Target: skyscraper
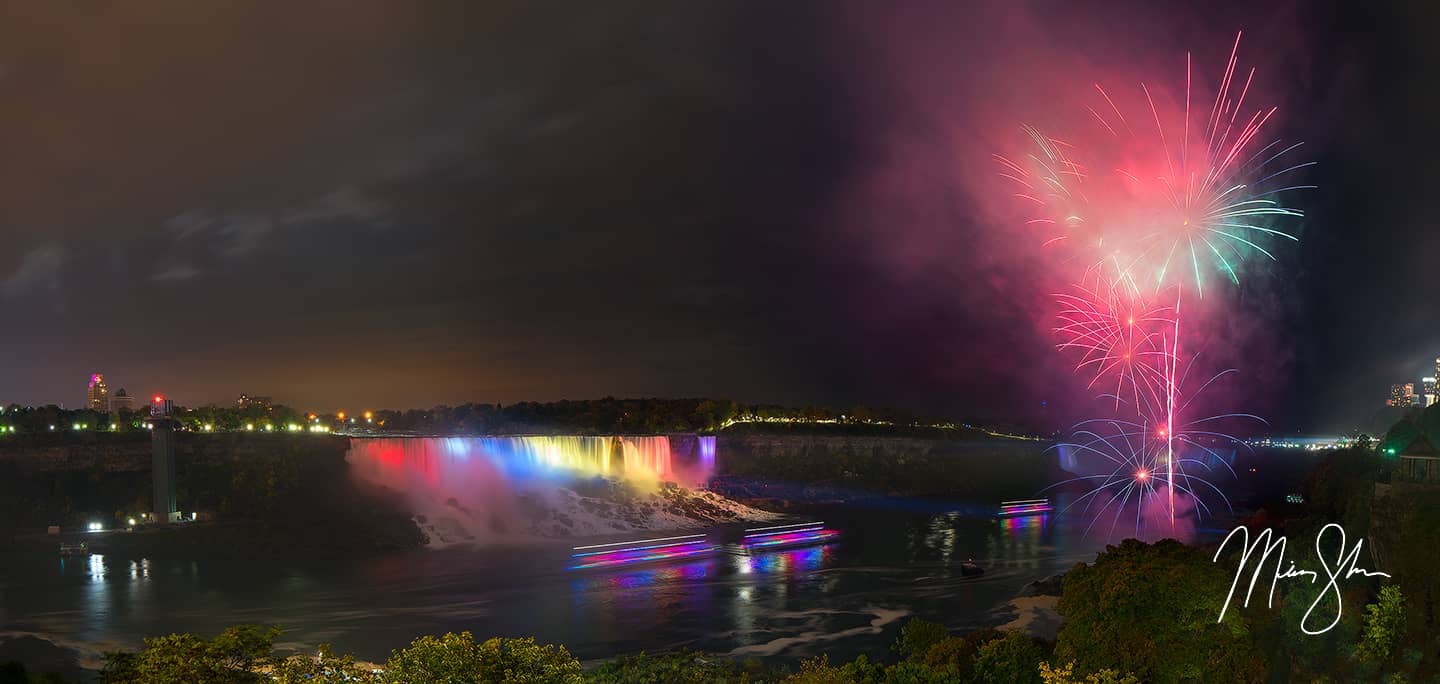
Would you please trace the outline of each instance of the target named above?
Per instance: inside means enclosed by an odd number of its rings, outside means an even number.
[[[119,388],[110,398],[109,408],[111,413],[118,413],[122,411],[132,411],[135,409],[134,398],[128,395],[124,388]]]
[[[1422,380],[1420,402],[1421,406],[1427,407],[1435,404],[1440,397],[1437,397],[1437,377],[1424,377]]]
[[[1387,402],[1387,406],[1398,407],[1409,407],[1414,405],[1414,383],[1392,384],[1390,398]]]
[[[108,392],[101,373],[94,373],[91,378],[87,390],[86,407],[90,410],[102,412],[107,412],[109,409]]]

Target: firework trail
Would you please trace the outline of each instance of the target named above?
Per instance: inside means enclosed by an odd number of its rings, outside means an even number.
[[[1275,260],[1276,245],[1299,240],[1284,224],[1304,215],[1283,202],[1292,192],[1315,187],[1291,181],[1296,172],[1315,163],[1290,161],[1303,145],[1266,137],[1278,108],[1252,105],[1253,67],[1237,79],[1238,33],[1214,98],[1195,99],[1188,53],[1182,94],[1172,99],[1142,83],[1135,93],[1094,86],[1094,101],[1082,107],[1088,131],[1071,142],[1028,125],[1022,126],[1033,148],[1019,157],[995,156],[1002,177],[1014,183],[1014,196],[1034,210],[1026,224],[1060,264],[1077,272],[1070,289],[1056,294],[1058,350],[1076,356],[1075,369],[1111,406],[1116,416],[1077,423],[1067,448],[1107,458],[1110,472],[1073,479],[1096,485],[1077,502],[1109,497],[1101,512],[1118,502],[1117,515],[1133,498],[1138,510],[1161,494],[1172,528],[1175,523],[1176,493],[1195,502],[1197,514],[1209,512],[1201,494],[1224,494],[1198,472],[1197,463],[1209,470],[1218,458],[1214,444],[1239,441],[1207,426],[1229,418],[1260,419],[1242,413],[1191,419],[1193,395],[1185,393],[1185,379],[1197,357],[1182,342],[1182,310],[1187,300],[1203,297],[1208,278],[1221,277],[1237,285],[1247,262]],[[1201,389],[1232,371],[1213,375]]]

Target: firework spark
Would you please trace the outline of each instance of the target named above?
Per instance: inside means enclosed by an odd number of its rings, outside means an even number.
[[[1237,89],[1236,68],[1240,37],[1239,33],[1207,115],[1194,108],[1189,55],[1183,94],[1168,100],[1145,84],[1126,97],[1095,84],[1095,103],[1085,106],[1089,131],[1077,131],[1077,145],[1028,125],[1022,126],[1034,149],[1018,158],[995,155],[1001,176],[1017,184],[1016,196],[1035,209],[1027,224],[1040,229],[1042,245],[1065,247],[1088,264],[1105,264],[1131,283],[1157,291],[1180,283],[1202,296],[1208,274],[1218,274],[1238,285],[1243,263],[1259,255],[1274,261],[1274,243],[1299,240],[1282,222],[1303,218],[1303,212],[1283,202],[1292,192],[1316,187],[1290,182],[1296,172],[1315,163],[1292,161],[1303,145],[1266,137],[1277,107],[1252,107],[1246,102],[1256,70],[1250,69]]]

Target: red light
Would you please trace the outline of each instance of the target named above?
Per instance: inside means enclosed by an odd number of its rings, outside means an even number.
[[[1144,480],[1148,478],[1148,472],[1141,470],[1136,473],[1136,478],[1140,480]]]
[[[156,394],[153,399],[153,403],[154,403],[158,404],[163,402],[163,397],[164,396]]]

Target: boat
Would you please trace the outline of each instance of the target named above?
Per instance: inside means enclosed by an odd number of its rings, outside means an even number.
[[[1006,501],[1001,503],[998,514],[1001,517],[1025,516],[1048,513],[1055,510],[1047,498],[1026,500]]]
[[[985,570],[972,560],[967,560],[962,562],[960,567],[962,576],[969,577],[974,577],[982,575]]]
[[[837,538],[840,533],[835,530],[825,528],[823,522],[810,522],[785,525],[780,525],[746,529],[739,546],[746,554],[782,547],[793,547],[827,543]]]
[[[85,543],[82,542],[77,544],[60,543],[59,548],[59,553],[63,556],[72,556],[89,555],[90,551]]]

